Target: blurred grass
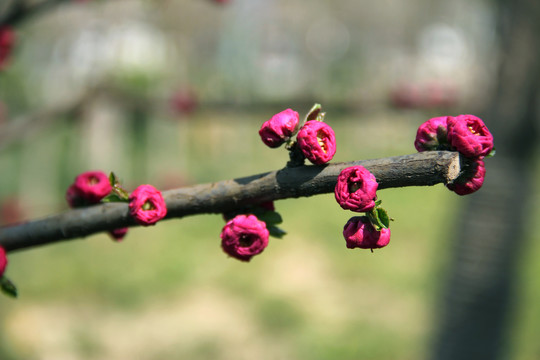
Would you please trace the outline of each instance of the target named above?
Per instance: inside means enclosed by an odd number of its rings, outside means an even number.
[[[81,359],[163,359],[178,358],[201,359],[419,359],[424,357],[429,345],[439,287],[450,253],[449,241],[456,212],[463,200],[440,185],[433,187],[380,190],[379,197],[393,219],[391,243],[388,247],[374,252],[346,249],[341,233],[343,225],[354,214],[341,210],[331,194],[276,202],[276,208],[284,218],[283,228],[289,233],[283,240],[272,239],[268,248],[248,264],[226,257],[220,249],[219,234],[224,222],[219,215],[205,215],[165,221],[152,228],[132,228],[122,243],[113,243],[106,234],[11,254],[8,274],[18,285],[21,297],[15,301],[0,297],[2,359],[76,358]],[[150,148],[144,161],[148,169],[147,177],[140,182],[158,183],[170,173],[179,174],[185,183],[204,182],[238,177],[280,168],[287,160],[286,151],[264,148],[257,134],[260,124],[272,114],[200,113],[180,123],[157,119],[150,127],[148,136]],[[50,213],[65,207],[57,183],[69,184],[72,179],[61,175],[71,168],[71,177],[86,169],[85,154],[62,130],[65,124],[49,130],[45,140],[27,141],[22,149],[1,154],[0,164],[14,170],[12,175],[31,176],[23,184],[35,187],[23,198],[37,200],[36,209],[26,208],[32,215]],[[344,114],[336,118],[329,113],[326,120],[336,131],[338,150],[333,161],[346,161],[414,153],[413,140],[417,125],[424,120],[418,113],[384,113],[380,114]],[[538,323],[538,307],[533,305],[540,291],[537,282],[525,284],[523,302],[529,310],[521,313],[516,359],[526,359],[538,349],[531,345]],[[119,150],[115,155],[122,179],[129,179],[129,154]],[[535,246],[524,261],[527,278],[533,277],[539,267],[533,256],[540,251]],[[16,182],[8,176],[0,180],[7,190]],[[68,164],[58,161],[67,146],[69,150]],[[22,152],[25,164],[17,164],[12,157]],[[111,165],[116,172],[116,164],[109,158],[99,169]],[[48,196],[35,195],[45,191]]]

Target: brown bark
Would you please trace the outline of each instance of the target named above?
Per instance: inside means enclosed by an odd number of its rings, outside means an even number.
[[[163,192],[168,210],[167,218],[179,218],[189,215],[208,213],[223,213],[247,205],[273,200],[302,197],[333,192],[339,172],[348,166],[362,165],[374,174],[379,184],[379,189],[409,186],[427,186],[440,183],[447,184],[456,179],[460,171],[460,156],[457,152],[435,151],[387,158],[330,164],[322,166],[304,166],[289,168],[248,177],[192,186]],[[0,228],[0,245],[9,251],[77,238],[122,227],[136,225],[130,216],[127,203],[108,203],[70,211],[38,220],[17,225]]]

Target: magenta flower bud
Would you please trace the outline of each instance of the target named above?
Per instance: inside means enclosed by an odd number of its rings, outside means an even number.
[[[68,203],[71,208],[75,208],[83,206],[86,204],[84,200],[78,191],[74,184],[70,185],[72,186],[69,186],[66,192],[66,199]]]
[[[382,228],[380,231],[376,230],[369,220],[365,215],[360,217],[351,217],[344,227],[343,234],[346,241],[346,246],[351,249],[355,248],[370,249],[381,248],[387,246],[390,240],[390,236],[391,234],[390,229]]]
[[[222,248],[225,253],[239,260],[248,262],[254,256],[261,253],[268,246],[269,233],[264,222],[259,220],[253,215],[238,215],[227,223],[222,230],[220,237],[222,240]]]
[[[450,146],[447,139],[447,123],[450,116],[443,116],[430,119],[421,125],[418,129],[414,145],[418,152],[433,150],[450,150]]]
[[[454,183],[447,185],[447,188],[459,195],[467,195],[475,192],[481,188],[483,184],[486,172],[485,167],[484,160],[477,159],[465,166],[464,173],[454,181]]]
[[[9,58],[11,54],[13,46],[15,42],[15,34],[11,27],[7,26],[2,26],[4,27],[0,27],[0,70],[2,70],[7,64]]]
[[[297,135],[297,143],[304,156],[312,163],[318,165],[326,163],[332,159],[336,151],[336,141],[334,131],[330,126],[323,122],[314,120],[311,120],[306,122]]]
[[[268,146],[272,148],[275,148],[280,146],[292,136],[298,125],[299,119],[299,114],[291,109],[287,109],[274,115],[270,119],[263,123],[261,129],[259,130],[259,134],[263,142]]]
[[[337,201],[343,209],[359,212],[365,212],[370,211],[375,207],[376,193],[378,186],[375,176],[362,166],[354,166],[343,169],[338,177],[335,189],[335,197]]]
[[[166,216],[167,212],[166,204],[160,191],[159,191],[151,185],[140,185],[133,191],[129,197],[129,207],[131,216],[135,219],[136,222],[143,226],[147,226],[152,225]]]
[[[5,250],[4,248],[0,247],[0,278],[3,276],[5,269],[7,265],[8,261]]]
[[[456,117],[450,117],[448,120],[448,140],[451,146],[466,157],[473,158],[483,157],[489,154],[493,149],[493,137],[481,119],[473,115],[460,115]]]
[[[109,234],[113,240],[119,242],[123,240],[128,231],[128,228],[126,227],[122,228],[115,229],[109,232]]]
[[[66,200],[71,207],[75,207],[98,203],[103,198],[111,192],[112,187],[106,174],[100,171],[89,171],[81,174],[76,177],[74,183],[67,189],[66,196]]]

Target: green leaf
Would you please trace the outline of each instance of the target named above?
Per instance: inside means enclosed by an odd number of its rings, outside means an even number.
[[[101,202],[105,203],[112,202],[127,202],[126,200],[120,197],[116,194],[114,193],[112,193],[110,194],[101,200]]]
[[[119,184],[119,181],[115,173],[114,172],[110,172],[109,179],[110,184],[113,188],[114,187],[118,184]]]
[[[1,289],[5,294],[14,298],[17,298],[18,293],[17,292],[16,286],[6,277],[4,276],[0,278],[0,283]]]
[[[322,109],[322,106],[319,104],[317,103],[313,105],[313,106],[309,111],[306,116],[304,122],[306,122],[312,120],[316,120],[318,116]]]
[[[321,122],[323,122],[325,118],[326,113],[324,112],[320,112],[317,116],[315,120]]]
[[[129,199],[129,193],[119,185],[118,185],[114,187],[113,188],[113,193],[117,195],[123,201],[128,201]]]
[[[267,227],[282,223],[283,222],[282,218],[280,214],[274,211],[268,211],[268,210],[258,216],[259,220],[264,221],[267,225]]]
[[[375,208],[368,212],[366,212],[366,215],[371,223],[376,229],[376,230],[380,230],[381,226],[379,225],[380,221],[378,217],[378,212]]]
[[[378,207],[382,202],[382,200],[379,200],[375,201],[375,207]]]
[[[491,152],[487,155],[485,157],[487,158],[495,156],[496,152],[496,150],[494,147]]]
[[[376,207],[377,216],[379,220],[379,225],[384,228],[389,228],[390,223],[390,219],[386,210],[382,208],[378,207],[377,209]]]
[[[285,231],[278,227],[273,225],[271,226],[267,226],[268,231],[271,236],[281,239],[284,235],[288,234]]]

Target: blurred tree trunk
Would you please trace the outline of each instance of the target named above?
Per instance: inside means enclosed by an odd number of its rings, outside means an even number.
[[[540,43],[539,36],[540,3],[536,0],[501,0],[497,4],[500,8],[500,64],[497,89],[483,117],[494,136],[497,155],[487,161],[487,176],[483,189],[470,196],[452,235],[454,239],[454,253],[443,295],[439,307],[439,319],[433,345],[432,360],[502,359],[508,357],[508,336],[519,261],[525,245],[525,228],[532,190],[534,159],[538,133],[537,129],[540,118],[538,102],[540,91]]]

